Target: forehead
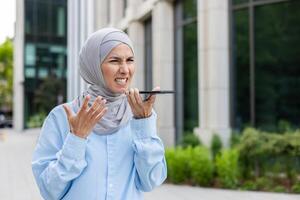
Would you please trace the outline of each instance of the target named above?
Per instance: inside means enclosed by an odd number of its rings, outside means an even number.
[[[112,50],[108,55],[107,57],[115,56],[120,57],[129,57],[133,56],[133,53],[131,49],[128,45],[122,43],[118,45],[114,48]]]

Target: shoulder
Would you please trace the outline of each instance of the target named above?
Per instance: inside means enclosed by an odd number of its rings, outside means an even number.
[[[66,127],[68,124],[67,117],[65,111],[62,104],[55,106],[49,113],[44,123],[47,124],[51,124],[57,126],[59,128]],[[72,105],[72,103],[70,102],[66,103],[64,104],[67,104],[70,108]]]
[[[63,105],[67,105],[68,106],[73,110],[72,102],[66,102],[68,103],[61,104],[56,106],[50,111],[48,116],[59,117],[66,117],[66,115],[65,111],[63,107]]]

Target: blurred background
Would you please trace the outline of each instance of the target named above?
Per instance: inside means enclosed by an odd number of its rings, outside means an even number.
[[[222,188],[300,193],[300,7],[300,0],[73,0],[16,0],[1,2],[0,57],[0,127],[15,137],[38,129],[49,112],[54,106],[73,99],[88,87],[81,78],[77,70],[78,64],[78,53],[88,35],[101,28],[111,26],[124,30],[133,41],[136,59],[136,72],[132,86],[149,90],[158,85],[164,90],[177,90],[175,95],[159,96],[155,106],[159,117],[158,124],[159,133],[167,149],[166,153],[169,173],[168,182]],[[2,135],[2,141],[10,137]]]

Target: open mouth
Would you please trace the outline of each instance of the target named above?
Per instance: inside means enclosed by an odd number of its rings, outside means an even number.
[[[128,78],[116,78],[115,81],[118,85],[126,85],[126,84],[128,80]]]

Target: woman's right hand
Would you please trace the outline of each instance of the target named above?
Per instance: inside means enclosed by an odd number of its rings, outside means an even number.
[[[87,95],[84,100],[83,104],[79,110],[77,114],[74,114],[70,108],[65,104],[63,105],[65,112],[66,112],[71,132],[77,136],[83,138],[87,138],[87,137],[91,132],[96,123],[101,119],[106,112],[107,111],[107,107],[105,106],[106,100],[99,96],[96,98],[92,106],[91,107],[87,106],[91,96]]]

